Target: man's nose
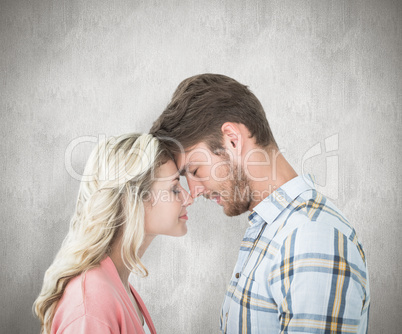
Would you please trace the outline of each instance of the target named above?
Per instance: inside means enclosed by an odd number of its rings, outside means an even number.
[[[188,177],[187,180],[191,196],[194,199],[199,196],[203,194],[205,190],[205,188],[202,184],[202,182],[198,181]]]
[[[184,189],[182,190],[183,198],[183,206],[186,207],[192,204],[193,204],[194,201],[191,195]]]

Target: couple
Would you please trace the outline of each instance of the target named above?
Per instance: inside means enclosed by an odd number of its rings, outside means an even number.
[[[157,333],[143,301],[128,280],[130,272],[148,275],[140,258],[157,234],[180,236],[186,234],[187,208],[197,196],[202,195],[217,202],[229,217],[249,211],[249,226],[240,247],[239,256],[223,302],[220,318],[221,333],[367,333],[370,299],[369,284],[365,255],[352,226],[337,207],[316,190],[311,175],[298,175],[282,155],[274,138],[260,102],[247,87],[226,76],[214,74],[202,74],[185,79],[177,88],[170,103],[153,126],[149,134],[137,135],[131,134],[109,139],[94,149],[87,163],[80,187],[75,213],[72,219],[69,232],[53,263],[46,272],[41,293],[35,302],[34,309],[41,321],[43,333]],[[179,175],[185,175],[190,189],[190,195],[180,184]]]

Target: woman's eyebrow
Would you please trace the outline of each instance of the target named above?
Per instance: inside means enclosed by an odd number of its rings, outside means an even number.
[[[188,168],[188,163],[187,165],[183,167],[183,168],[179,170],[179,175],[184,176],[186,172],[186,171]]]

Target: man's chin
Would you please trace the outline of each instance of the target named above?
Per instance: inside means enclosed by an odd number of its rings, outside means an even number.
[[[239,203],[227,203],[227,202],[222,204],[223,210],[226,216],[231,217],[239,216],[240,215],[248,211],[249,204],[243,203],[237,204]]]

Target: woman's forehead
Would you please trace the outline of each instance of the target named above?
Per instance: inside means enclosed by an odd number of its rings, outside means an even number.
[[[158,168],[156,174],[156,180],[154,181],[173,181],[179,178],[179,172],[177,168],[175,163],[171,160],[169,160]]]

